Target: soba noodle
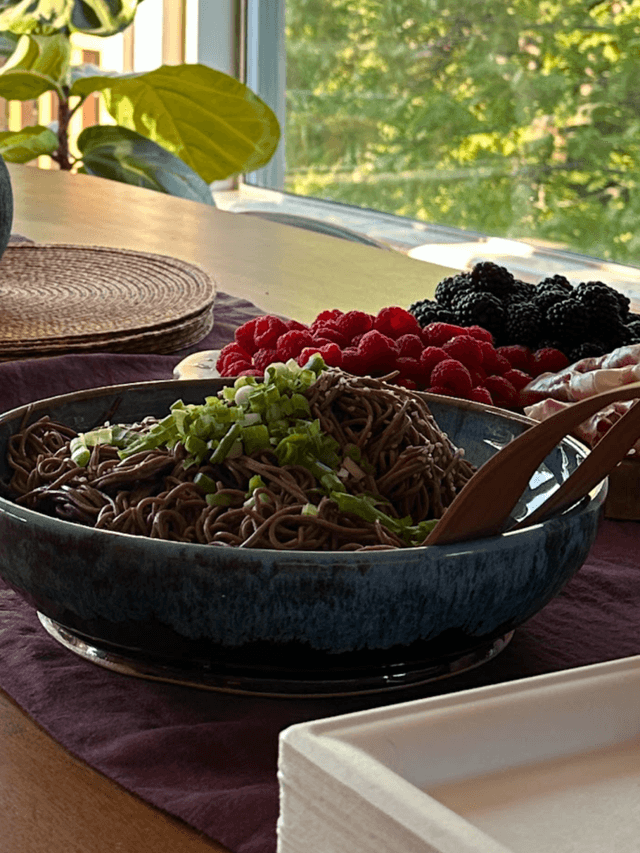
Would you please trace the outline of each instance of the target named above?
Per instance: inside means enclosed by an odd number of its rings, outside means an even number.
[[[88,465],[80,466],[71,458],[70,443],[76,432],[45,417],[20,429],[9,441],[8,460],[13,472],[9,486],[13,499],[18,504],[62,518],[102,529],[163,539],[227,547],[347,551],[406,547],[408,541],[377,518],[367,520],[353,512],[343,511],[331,496],[323,493],[315,476],[303,465],[280,465],[269,450],[227,459],[220,464],[183,465],[188,455],[183,444],[141,451],[122,459],[114,446],[102,443],[92,447]],[[475,470],[436,424],[423,398],[379,379],[354,377],[337,370],[325,370],[306,392],[312,419],[318,419],[322,432],[333,437],[341,448],[357,447],[359,464],[345,457],[341,474],[350,495],[368,496],[395,520],[410,516],[412,523],[438,518]],[[216,486],[216,505],[211,505],[194,477],[204,473]],[[148,419],[132,428],[142,433],[156,420]]]

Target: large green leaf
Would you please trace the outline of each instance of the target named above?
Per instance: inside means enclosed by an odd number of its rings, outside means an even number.
[[[0,132],[0,153],[5,161],[16,163],[25,163],[39,156],[51,154],[58,146],[58,139],[55,133],[47,127],[40,125],[36,125],[17,131]]]
[[[163,66],[151,72],[123,77],[111,82],[110,87],[103,79],[100,84],[107,108],[119,125],[130,128],[155,141],[190,165],[207,183],[245,171],[251,171],[267,163],[276,149],[280,134],[278,121],[272,110],[246,86],[228,75],[198,64],[194,65]],[[85,78],[84,82],[76,81],[74,91],[80,94],[79,87],[91,84],[91,78]]]
[[[0,71],[0,75],[9,73],[11,71],[35,71],[62,84],[66,82],[71,50],[68,37],[60,35],[44,36],[22,35],[18,40],[15,50]]]
[[[77,142],[82,158],[84,169],[87,173],[213,205],[213,198],[208,186],[199,175],[180,159],[156,143],[132,130],[116,126],[96,125],[82,131]]]
[[[60,91],[58,84],[54,79],[40,73],[33,71],[10,70],[0,73],[0,96],[8,100],[17,100],[22,101],[33,100],[48,91]]]
[[[133,21],[140,0],[0,0],[0,29],[22,34],[29,33],[48,35],[58,33],[81,32],[99,36],[108,36],[121,32]]]
[[[85,97],[94,92],[113,86],[115,80],[124,76],[132,76],[133,73],[123,74],[119,72],[100,69],[98,66],[91,64],[82,64],[69,67],[69,74],[70,94]]]

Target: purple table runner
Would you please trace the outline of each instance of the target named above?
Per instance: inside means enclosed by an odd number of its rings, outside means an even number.
[[[276,774],[278,733],[292,723],[619,658],[640,653],[640,575],[638,555],[640,524],[604,521],[588,561],[560,595],[516,633],[510,645],[496,659],[475,670],[435,684],[384,695],[355,698],[312,700],[248,698],[123,677],[84,661],[55,642],[41,626],[34,611],[0,581],[0,686],[65,748],[143,799],[177,816],[237,853],[274,853],[278,794]],[[0,410],[6,410],[35,399],[104,384],[170,378],[175,364],[191,350],[218,348],[232,338],[234,328],[260,311],[250,304],[219,293],[216,303],[216,328],[200,345],[171,356],[135,355],[72,355],[0,364]]]

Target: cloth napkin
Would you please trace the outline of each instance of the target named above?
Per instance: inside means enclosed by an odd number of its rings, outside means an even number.
[[[558,597],[516,632],[509,646],[492,661],[465,674],[410,690],[362,697],[316,699],[268,699],[224,694],[135,679],[105,670],[78,657],[55,642],[41,626],[34,611],[14,592],[0,585],[0,686],[58,742],[101,772],[149,802],[181,818],[237,853],[274,853],[278,810],[277,749],[279,731],[294,723],[608,660],[640,653],[640,574],[637,557],[640,529],[637,523],[605,521],[588,561]]]
[[[362,697],[314,699],[271,699],[223,694],[133,678],[113,673],[77,657],[50,637],[41,626],[36,614],[15,592],[0,583],[0,686],[60,744],[84,761],[150,803],[182,819],[236,853],[275,853],[278,808],[277,753],[279,731],[297,722],[608,660],[640,653],[640,572],[638,564],[640,524],[605,521],[587,562],[556,599],[516,632],[509,646],[492,661],[465,674],[410,690]],[[196,347],[169,356],[96,354],[0,363],[0,411],[47,396],[104,384],[170,378],[175,364],[194,349],[217,349],[233,338],[233,329],[260,312],[250,303],[218,293],[214,331]]]

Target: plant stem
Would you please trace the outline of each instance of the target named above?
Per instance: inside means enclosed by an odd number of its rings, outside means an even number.
[[[54,161],[58,163],[61,170],[71,170],[73,164],[69,155],[69,141],[68,130],[69,124],[73,111],[70,107],[69,99],[70,93],[69,87],[65,86],[61,88],[63,93],[58,100],[58,149],[51,156]]]

